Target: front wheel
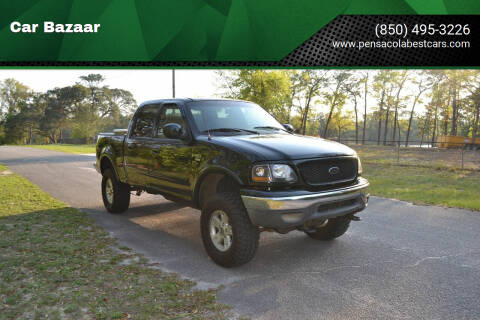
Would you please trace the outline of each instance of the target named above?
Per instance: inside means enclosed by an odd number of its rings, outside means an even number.
[[[344,234],[348,230],[351,220],[347,217],[343,216],[341,217],[327,219],[316,225],[313,230],[305,231],[306,234],[310,237],[317,240],[332,240]]]
[[[254,256],[258,247],[259,237],[259,232],[258,228],[252,224],[241,200],[239,196],[233,193],[224,193],[215,196],[204,205],[201,216],[201,231],[203,243],[208,255],[218,264],[224,267],[235,267],[249,262]]]
[[[130,187],[126,184],[119,182],[115,174],[112,169],[106,169],[103,174],[101,186],[102,188],[102,196],[105,208],[111,213],[121,213],[127,210],[129,206],[130,200]]]

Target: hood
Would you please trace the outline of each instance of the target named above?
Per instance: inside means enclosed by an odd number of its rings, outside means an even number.
[[[219,136],[213,136],[209,142],[220,145],[238,152],[254,155],[257,161],[295,160],[311,158],[315,158],[337,156],[351,156],[357,154],[354,150],[342,144],[332,141],[314,137],[288,134],[268,134],[264,135],[241,135]]]

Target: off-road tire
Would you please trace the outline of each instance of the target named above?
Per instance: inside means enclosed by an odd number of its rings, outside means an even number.
[[[215,262],[221,266],[228,268],[239,266],[248,262],[253,258],[258,247],[259,239],[259,229],[251,223],[247,212],[239,195],[235,193],[221,193],[214,196],[206,202],[202,209],[201,218],[201,230],[202,238],[206,252],[211,258]],[[211,239],[209,226],[211,215],[217,210],[222,210],[227,214],[229,222],[232,228],[232,242],[230,248],[226,251],[222,252],[216,248]]]
[[[101,189],[102,187],[102,196],[105,208],[108,212],[117,214],[125,212],[128,209],[130,201],[130,189],[129,185],[122,183],[117,179],[116,175],[113,170],[109,168],[104,171],[102,178]],[[107,198],[106,189],[107,182],[110,178],[113,186],[113,201],[110,203]]]
[[[315,229],[315,231],[306,231],[305,233],[310,237],[317,240],[322,240],[326,241],[328,240],[332,240],[343,235],[348,229],[351,221],[348,217],[342,216],[343,217],[332,218],[327,221],[326,225]]]

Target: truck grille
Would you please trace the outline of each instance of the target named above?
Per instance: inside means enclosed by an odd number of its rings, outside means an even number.
[[[300,163],[298,166],[305,182],[311,185],[319,186],[324,185],[328,185],[352,181],[356,179],[358,170],[357,168],[358,164],[356,158],[347,157],[343,158],[328,158],[308,161]]]

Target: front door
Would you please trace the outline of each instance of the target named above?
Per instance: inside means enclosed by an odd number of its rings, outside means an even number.
[[[154,136],[155,123],[159,110],[159,105],[150,105],[143,107],[138,111],[133,120],[132,127],[125,141],[124,158],[128,182],[131,185],[145,187],[149,185],[150,181],[149,172],[152,165],[153,153],[152,144],[154,143],[153,134]]]
[[[185,131],[187,129],[185,120],[178,105],[172,103],[163,105],[158,116],[157,127],[154,137],[154,143],[152,144],[153,158],[152,168],[150,175],[151,187],[156,189],[163,193],[168,193],[174,196],[187,200],[191,200],[192,190],[192,183],[191,179],[192,171],[192,148],[183,141],[179,139],[169,139],[163,133],[163,126],[168,123],[178,123]]]

